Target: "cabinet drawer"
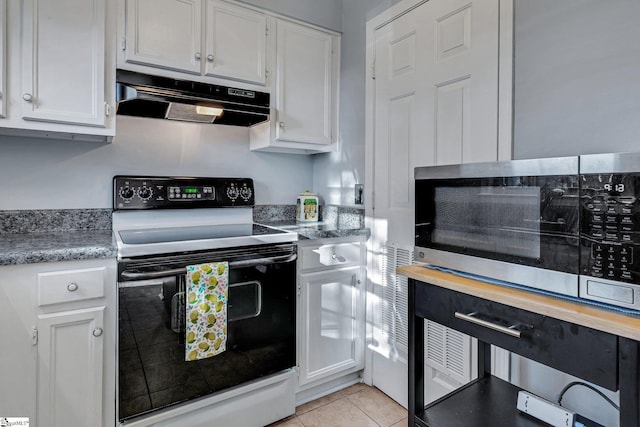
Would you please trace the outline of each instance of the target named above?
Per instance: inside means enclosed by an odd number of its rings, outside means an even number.
[[[78,301],[103,297],[104,295],[104,279],[106,272],[106,267],[91,268],[78,270],[72,270],[38,273],[38,305],[45,305]]]
[[[421,282],[415,282],[416,315],[423,317],[525,357],[594,383],[613,391],[617,390],[617,336],[583,326],[556,319]],[[520,337],[513,336],[506,329],[520,333]]]
[[[324,267],[360,265],[361,259],[361,249],[362,247],[360,243],[343,243],[341,244],[333,244],[309,247],[303,247],[301,251],[302,259],[302,265],[302,270],[320,268]]]

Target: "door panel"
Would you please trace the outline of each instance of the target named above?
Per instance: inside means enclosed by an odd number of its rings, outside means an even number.
[[[39,341],[38,346],[38,425],[44,427],[99,425],[96,420],[102,420],[103,347],[104,307],[99,307],[42,315],[38,316]]]
[[[334,104],[333,63],[333,46],[334,38],[331,34],[279,19],[277,23],[276,90],[276,101],[278,126],[276,130],[276,139],[281,140],[327,145],[332,144],[332,121]]]
[[[261,84],[265,85],[266,59],[266,18],[264,14],[215,0],[209,0],[207,4],[207,22],[206,29],[207,33],[205,45],[206,55],[205,74],[209,75]]]
[[[105,46],[106,2],[102,0],[83,1],[79,0],[64,0],[53,2],[42,0],[26,0],[23,7],[22,48],[22,91],[20,95],[23,110],[22,119],[104,127],[106,118],[104,113],[105,89]]]
[[[413,169],[418,166],[497,160],[498,50],[498,0],[430,0],[374,30],[375,79],[374,88],[375,98],[373,132],[374,229],[372,239],[382,247],[381,259],[372,266],[372,279],[379,297],[379,305],[374,311],[374,335],[377,346],[374,350],[372,374],[374,384],[402,404],[406,404],[406,347],[398,338],[406,335],[407,319],[399,298],[407,293],[406,282],[395,276],[394,268],[382,268],[395,260],[387,258],[414,246],[414,188]],[[428,397],[433,399],[471,379],[473,374],[470,363],[473,346],[470,337],[460,334],[452,334],[438,325],[431,325],[426,329],[430,353],[426,358],[431,379],[427,381]]]
[[[436,164],[455,164],[463,162],[463,153],[469,142],[469,99],[470,95],[469,84],[469,78],[456,81],[437,86],[435,95],[436,111],[435,126],[436,130],[435,145],[435,156]]]
[[[361,344],[358,319],[361,309],[358,303],[359,295],[360,267],[312,273],[301,274],[301,324],[300,369],[299,385],[303,385],[358,366],[361,362],[361,354],[359,350]]]
[[[200,74],[202,57],[201,46],[202,6],[201,0],[126,0],[126,33],[127,43],[125,60],[128,62],[165,68],[196,74]]]

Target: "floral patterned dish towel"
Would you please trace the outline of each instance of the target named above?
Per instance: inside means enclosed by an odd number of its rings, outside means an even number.
[[[203,264],[187,266],[186,277],[186,291],[187,295],[186,304],[185,361],[192,361],[211,357],[226,351],[227,329],[228,273],[228,262],[212,262]]]

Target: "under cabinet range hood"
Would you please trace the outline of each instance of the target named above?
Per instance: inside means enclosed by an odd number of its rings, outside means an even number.
[[[261,123],[269,120],[269,93],[170,78],[150,75],[118,69],[116,75],[117,114],[132,116],[204,123],[229,125],[246,127]]]

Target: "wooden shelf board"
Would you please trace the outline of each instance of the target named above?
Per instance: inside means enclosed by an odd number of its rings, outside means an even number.
[[[507,305],[569,322],[586,326],[598,330],[640,341],[640,317],[630,315],[585,304],[528,291],[501,286],[485,282],[427,268],[420,264],[397,267],[397,274],[434,285]]]

